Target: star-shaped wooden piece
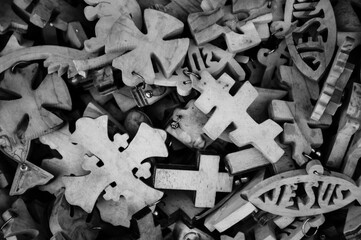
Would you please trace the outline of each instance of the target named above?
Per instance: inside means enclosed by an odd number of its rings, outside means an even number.
[[[242,86],[234,95],[230,95],[230,90],[235,83],[235,81],[225,73],[216,80],[207,72],[205,71],[201,73],[201,78],[194,83],[194,88],[201,93],[200,97],[195,101],[195,106],[200,109],[203,113],[208,114],[215,108],[206,124],[202,129],[210,138],[214,140],[220,136],[223,131],[233,123],[235,129],[229,133],[229,137],[236,145],[240,147],[251,144],[264,154],[267,159],[272,162],[276,162],[282,156],[284,151],[278,146],[274,139],[278,134],[282,132],[282,128],[273,121],[269,119],[260,124],[250,117],[247,110],[252,103],[258,96],[257,90],[247,81]]]
[[[109,140],[107,127],[108,121],[108,116],[102,116],[96,119],[84,118],[79,119],[76,123],[76,131],[72,134],[71,141],[80,144],[88,150],[94,155],[90,157],[85,156],[85,160],[82,166],[84,170],[90,171],[89,175],[73,177],[64,177],[63,181],[66,187],[65,196],[70,204],[80,206],[87,212],[91,212],[100,194],[105,190],[104,199],[118,201],[121,195],[128,199],[136,198],[143,199],[147,205],[153,204],[161,198],[163,193],[152,188],[143,183],[138,177],[150,178],[150,163],[141,163],[144,159],[155,156],[166,157],[168,153],[164,143],[167,134],[163,130],[154,129],[145,124],[141,124],[137,134],[129,145],[127,144],[128,135],[115,134],[113,142]],[[118,151],[120,147],[125,148],[122,152]],[[137,169],[135,176],[133,174],[133,169]]]
[[[156,62],[158,68],[166,78],[170,78],[173,72],[179,68],[183,64],[189,45],[189,38],[169,40],[163,40],[166,38],[174,37],[183,31],[183,23],[177,19],[167,14],[147,8],[144,12],[144,20],[147,27],[147,34],[143,34],[136,26],[134,22],[128,17],[124,16],[120,16],[113,26],[106,42],[105,49],[105,53],[117,52],[126,53],[113,60],[113,66],[121,70],[124,83],[129,86],[134,86],[144,81],[149,84],[152,84],[155,77],[155,73],[153,68],[152,59]]]

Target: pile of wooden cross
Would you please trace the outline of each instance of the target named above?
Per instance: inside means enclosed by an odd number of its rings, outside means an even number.
[[[0,225],[2,239],[73,240],[113,240],[117,239],[170,240],[236,240],[361,239],[361,168],[358,163],[361,156],[361,88],[360,75],[361,23],[359,17],[361,0],[83,0],[1,0],[0,15]]]

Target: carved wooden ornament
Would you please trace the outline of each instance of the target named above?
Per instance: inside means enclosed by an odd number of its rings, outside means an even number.
[[[267,159],[272,162],[276,162],[282,156],[284,152],[273,139],[283,130],[278,124],[269,119],[260,124],[256,123],[247,113],[247,109],[258,96],[257,91],[247,80],[233,97],[229,92],[235,81],[225,73],[217,80],[212,77],[207,71],[201,72],[201,79],[194,82],[194,88],[202,93],[195,103],[195,106],[200,109],[203,113],[208,114],[214,108],[216,109],[203,128],[203,130],[210,138],[214,140],[219,137],[228,126],[233,123],[236,129],[229,133],[229,137],[236,145],[240,147],[251,144],[261,152],[262,152]]]
[[[34,42],[29,40],[25,40],[22,36],[22,35],[16,32],[14,32],[10,37],[5,45],[0,52],[0,57],[2,57],[14,51],[32,46]]]
[[[247,194],[249,201],[257,207],[265,211],[278,215],[295,217],[308,216],[326,213],[339,209],[351,203],[355,200],[361,203],[361,195],[360,187],[350,178],[345,175],[335,172],[325,172],[321,164],[318,160],[313,160],[307,164],[306,169],[296,170],[283,173],[276,175],[265,180],[253,187]],[[298,192],[306,192],[302,195],[299,195]]]
[[[216,192],[229,192],[232,190],[233,178],[228,175],[228,173],[218,173],[220,157],[219,156],[205,155],[200,155],[198,162],[200,171],[167,169],[159,168],[156,169],[154,179],[154,184],[155,188],[162,189],[187,190],[196,191],[195,204],[196,207],[213,207],[215,203]]]
[[[142,14],[139,5],[136,0],[127,0],[123,1],[115,0],[84,0],[89,6],[84,7],[84,14],[88,21],[93,21],[99,19],[95,26],[95,37],[85,41],[84,43],[86,51],[90,52],[94,52],[98,51],[105,46],[105,41],[109,34],[112,26],[120,16],[124,16],[129,17],[133,20],[136,26],[140,29],[142,28]]]
[[[292,6],[287,7],[285,14],[289,14],[292,12],[293,17],[299,21],[296,29],[295,29],[286,36],[286,42],[293,61],[302,74],[314,81],[319,81],[331,61],[336,45],[336,23],[333,9],[329,0],[309,1],[306,2],[295,0],[286,2]],[[293,18],[287,17],[288,21]]]
[[[166,157],[168,153],[164,143],[167,134],[163,130],[154,129],[145,124],[141,124],[137,134],[129,145],[127,144],[128,135],[115,134],[114,141],[110,141],[107,132],[108,116],[102,116],[96,119],[84,118],[79,119],[76,123],[76,131],[72,134],[71,141],[80,144],[95,155],[90,157],[86,156],[82,168],[91,172],[87,175],[74,177],[64,177],[63,181],[66,187],[65,196],[70,204],[80,206],[87,212],[91,212],[101,192],[105,189],[104,199],[118,201],[121,194],[126,198],[136,198],[143,199],[149,205],[153,204],[161,198],[163,193],[148,186],[133,175],[132,170],[137,168],[136,175],[138,177],[150,178],[150,171],[149,173],[150,163],[141,163],[144,159],[155,156]],[[118,150],[120,147],[127,148],[121,152]]]
[[[28,24],[17,15],[13,10],[11,4],[12,6],[12,0],[4,0],[0,3],[2,3],[2,7],[0,9],[0,34],[3,34],[9,31],[14,31],[22,33],[25,33],[28,29]]]
[[[347,62],[350,53],[353,48],[354,42],[355,42],[353,38],[346,37],[346,39],[340,47],[337,52],[329,73],[326,79],[320,94],[319,98],[311,115],[311,119],[318,121],[326,110],[336,90],[339,81],[343,80],[341,76],[345,69]],[[341,85],[345,87],[347,83],[347,82]],[[342,93],[343,88],[340,92]]]
[[[238,24],[239,21],[237,16],[235,14],[232,20],[221,21],[224,18],[225,14],[232,15],[231,11],[230,6],[220,8],[210,12],[202,12],[189,14],[187,21],[189,25],[192,34],[194,38],[197,45],[201,45],[209,42],[221,36],[224,36],[227,45],[228,51],[233,53],[237,53],[245,51],[253,47],[258,45],[261,41],[261,39],[256,28],[254,24],[250,21],[245,24]],[[221,25],[217,24],[221,22]],[[238,33],[243,32],[244,34]]]
[[[315,128],[311,128],[309,127],[323,126],[327,126],[331,124],[331,119],[330,115],[325,114],[320,120],[319,122],[311,121],[310,118],[312,107],[311,99],[313,99],[312,94],[312,90],[307,81],[308,81],[299,71],[296,67],[280,66],[280,73],[281,83],[290,88],[290,97],[293,101],[273,100],[269,108],[269,112],[272,119],[278,122],[293,122],[291,123],[285,123],[284,126],[283,138],[285,144],[291,144],[293,149],[292,158],[296,161],[298,165],[302,165],[308,161],[303,155],[303,153],[310,154],[313,147],[318,147],[323,143],[323,139],[321,129]]]
[[[153,67],[151,59],[153,58],[156,62],[158,69],[166,78],[170,78],[175,70],[176,70],[183,64],[189,45],[189,38],[169,40],[162,40],[165,38],[173,37],[182,32],[184,26],[182,22],[175,18],[167,14],[147,8],[144,12],[144,20],[147,27],[147,34],[143,34],[135,25],[133,21],[128,17],[120,16],[113,26],[105,45],[105,53],[117,52],[121,53],[128,52],[113,60],[113,67],[121,69],[124,83],[129,86],[135,86],[144,81],[149,84],[152,84],[155,77],[155,73]]]

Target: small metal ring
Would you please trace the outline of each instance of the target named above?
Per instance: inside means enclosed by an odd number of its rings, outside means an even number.
[[[3,230],[6,226],[7,225],[11,222],[10,221],[14,219],[15,217],[12,216],[6,221],[5,222],[0,228],[0,230]]]
[[[302,232],[305,237],[309,238],[316,235],[318,231],[319,227],[316,227],[316,229],[312,235],[307,235],[307,232],[305,232],[305,227],[309,220],[311,220],[311,218],[307,218],[304,222],[302,226]],[[312,229],[312,226],[311,227]]]
[[[272,0],[269,0],[267,4],[267,7],[270,8],[271,8],[272,4]]]
[[[29,170],[27,169],[29,169],[27,164],[23,163],[20,165],[20,170],[24,172],[27,171]]]
[[[179,128],[179,121],[173,120],[172,121],[170,124],[170,125],[172,129],[176,129]]]
[[[183,72],[186,76],[190,77],[191,75],[197,78],[197,79],[201,79],[201,76],[199,74],[189,71],[185,69],[184,68]]]
[[[90,229],[93,230],[102,230],[102,227],[100,226],[94,226]]]
[[[266,57],[273,53],[277,50],[277,48],[275,49],[268,51],[270,52],[265,53],[265,55]]]
[[[317,170],[313,171],[313,175],[314,174],[318,176],[322,175],[317,171],[315,171]]]
[[[192,80],[187,80],[182,82],[184,83],[182,84],[191,84],[192,82]]]
[[[14,72],[16,67],[21,64],[24,64],[28,62],[26,61],[20,61],[11,66],[11,72]]]
[[[141,75],[138,73],[134,71],[133,70],[132,75],[134,75],[141,79],[142,80],[142,84],[141,82],[138,86],[135,87],[139,88],[140,88],[140,87],[144,89],[145,87],[145,78]]]
[[[313,158],[307,154],[306,153],[302,153],[303,156],[310,160],[313,160]]]

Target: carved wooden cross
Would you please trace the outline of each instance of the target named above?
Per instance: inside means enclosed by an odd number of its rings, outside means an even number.
[[[196,191],[195,204],[196,207],[213,207],[215,203],[216,192],[229,192],[232,190],[233,178],[226,173],[218,173],[220,157],[219,156],[205,155],[201,155],[198,162],[199,164],[199,171],[156,168],[155,179],[154,187],[160,189],[166,189],[189,190]]]

